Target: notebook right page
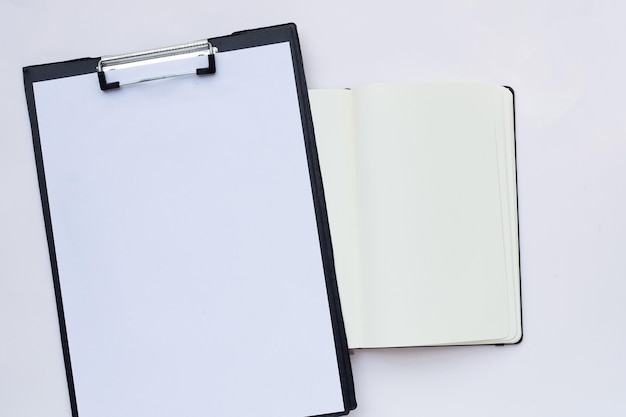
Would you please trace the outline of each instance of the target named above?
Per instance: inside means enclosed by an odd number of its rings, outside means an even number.
[[[356,147],[356,170],[360,253],[359,262],[362,284],[362,347],[381,347],[484,343],[510,339],[516,332],[516,312],[519,308],[519,284],[515,287],[518,268],[513,255],[511,229],[516,227],[516,207],[505,194],[515,181],[505,175],[514,165],[514,153],[502,149],[503,88],[487,84],[451,83],[450,84],[372,85],[353,89]]]

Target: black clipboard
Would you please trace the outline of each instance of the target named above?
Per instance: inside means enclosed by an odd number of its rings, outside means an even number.
[[[239,415],[342,415],[357,407],[333,263],[332,248],[299,42],[295,25],[289,24],[240,32],[185,45],[105,58],[87,58],[24,68],[24,78],[64,356],[72,415],[77,416],[178,414]],[[205,63],[176,73],[163,73],[163,69],[178,65],[176,56]],[[126,82],[115,78],[148,69],[148,73]]]

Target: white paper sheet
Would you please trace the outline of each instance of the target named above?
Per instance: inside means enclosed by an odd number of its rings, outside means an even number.
[[[35,83],[35,98],[76,396],[80,417],[204,415],[224,416],[231,415],[306,416],[344,410],[305,150],[289,43],[219,53],[217,74],[205,77],[190,76],[125,87],[117,91],[101,92],[95,74]]]

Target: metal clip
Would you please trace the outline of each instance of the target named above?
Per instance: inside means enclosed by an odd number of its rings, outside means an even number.
[[[107,56],[100,59],[96,68],[98,75],[101,91],[119,88],[120,86],[168,78],[195,74],[199,75],[212,74],[216,72],[215,56],[217,50],[207,39],[195,42],[138,52]],[[107,83],[105,73],[110,70],[126,68],[155,63],[187,58],[197,57],[198,56],[207,56],[208,60],[208,66],[204,68],[199,68],[192,72],[178,73],[152,77],[122,83],[118,82]]]

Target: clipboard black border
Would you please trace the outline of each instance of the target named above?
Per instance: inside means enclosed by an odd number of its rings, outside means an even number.
[[[289,42],[290,46],[309,171],[321,253],[336,351],[344,407],[344,411],[323,415],[334,416],[346,415],[357,406],[352,372],[335,271],[333,252],[325,200],[303,63],[296,25],[292,23],[236,32],[230,35],[213,38],[209,38],[209,42],[223,52],[284,42]],[[36,82],[94,73],[100,58],[83,58],[74,60],[24,67],[23,72],[25,92],[32,134],[37,174],[43,213],[56,300],[59,326],[72,413],[72,417],[79,417],[70,356],[54,240],[38,124],[33,85]]]

